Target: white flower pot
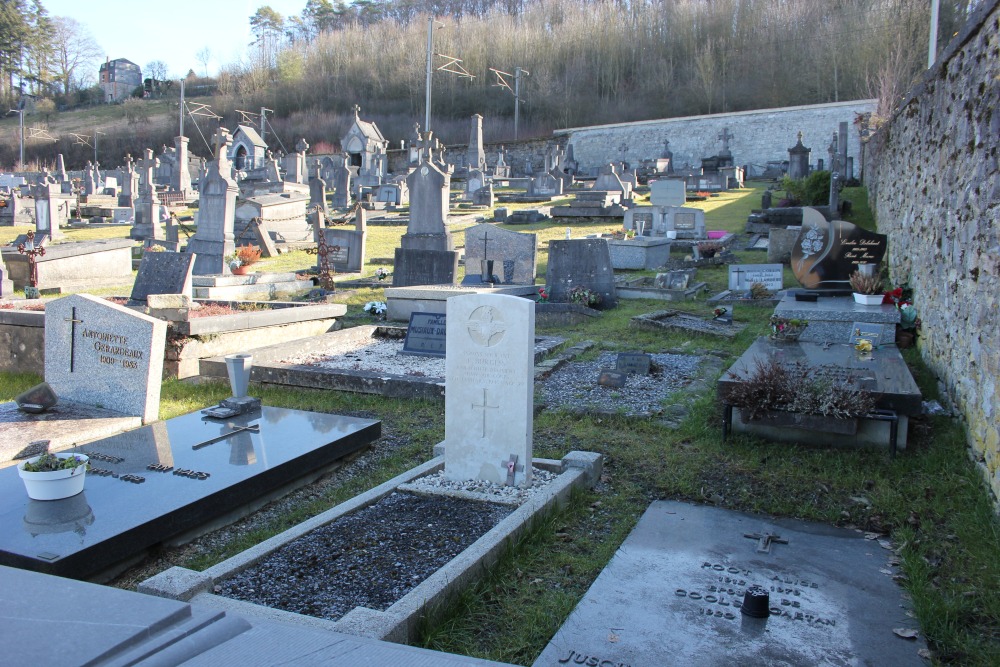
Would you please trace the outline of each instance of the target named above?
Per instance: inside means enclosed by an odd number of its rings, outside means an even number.
[[[226,355],[225,360],[229,380],[234,398],[239,398],[246,397],[253,361],[252,355],[244,354]]]
[[[870,295],[855,293],[853,294],[855,302],[859,304],[869,306],[882,304],[884,297],[882,294]]]
[[[29,498],[36,500],[57,500],[77,495],[83,491],[87,466],[88,457],[81,454],[55,454],[60,459],[69,458],[75,456],[84,462],[74,468],[47,472],[28,472],[23,469],[25,464],[37,461],[40,457],[34,457],[18,465],[18,471],[27,491]]]

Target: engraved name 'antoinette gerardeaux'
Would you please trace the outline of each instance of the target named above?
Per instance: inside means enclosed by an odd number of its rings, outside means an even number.
[[[99,362],[103,364],[116,365],[129,369],[136,369],[140,360],[142,360],[144,355],[143,351],[128,346],[128,336],[86,328],[81,333],[83,339],[93,339],[92,347],[98,354]]]

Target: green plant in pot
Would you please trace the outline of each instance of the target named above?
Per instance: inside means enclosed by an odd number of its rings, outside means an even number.
[[[47,453],[27,460],[18,465],[18,471],[29,497],[34,500],[58,500],[79,494],[83,489],[89,458],[83,454],[65,453]]]
[[[859,269],[850,275],[849,280],[854,293],[854,302],[864,305],[882,305],[884,298],[883,277],[877,269],[868,268],[865,272]],[[866,265],[870,267],[874,265]]]

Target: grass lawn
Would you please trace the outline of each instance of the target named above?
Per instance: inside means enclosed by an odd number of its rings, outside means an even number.
[[[812,520],[878,533],[892,539],[901,564],[903,587],[912,599],[917,618],[912,622],[927,639],[938,663],[961,665],[1000,665],[1000,537],[991,499],[967,454],[963,425],[946,417],[928,417],[911,420],[909,446],[894,461],[880,451],[841,451],[769,443],[742,436],[721,441],[721,411],[712,388],[664,398],[693,400],[689,415],[677,430],[652,420],[542,412],[535,418],[535,456],[558,458],[571,450],[598,451],[606,457],[604,475],[596,490],[576,493],[566,509],[543,520],[484,577],[422,630],[421,643],[427,647],[520,664],[531,664],[614,553],[652,500],[679,499],[739,510]],[[202,569],[429,457],[434,444],[444,437],[443,405],[326,391],[260,388],[254,392],[271,405],[323,411],[374,414],[391,430],[407,434],[407,444],[379,466],[358,476],[345,488],[310,500],[291,515],[263,524],[213,553],[179,564]],[[600,349],[656,352],[675,347],[693,354],[713,352],[734,359],[765,331],[770,309],[737,308],[736,319],[749,325],[734,341],[628,329],[630,316],[665,307],[661,301],[623,300],[618,308],[582,325],[538,331],[565,336],[571,341],[594,340]],[[164,382],[160,418],[168,418],[215,403],[229,392],[223,383]],[[762,184],[698,203],[707,210],[707,228],[741,231],[749,210],[759,206]],[[404,227],[370,225],[368,257],[391,257]],[[936,379],[913,349],[904,353],[927,400],[936,397]],[[360,302],[383,297],[381,288],[344,292],[338,297],[351,306],[347,320],[360,321]],[[37,381],[38,377],[0,373],[0,399],[8,399]],[[263,270],[285,270],[312,265],[312,255],[292,253],[260,263]],[[538,233],[541,241],[564,237],[566,223],[553,222],[507,228]],[[708,281],[711,293],[723,290],[727,279],[726,267],[699,268],[698,279]],[[855,203],[853,219],[865,227],[873,224],[861,190],[844,192]],[[573,225],[573,237],[613,229],[616,223]],[[707,314],[709,308],[702,301],[669,303],[669,307]],[[761,253],[736,252],[744,262],[762,262]],[[545,252],[539,251],[539,276],[544,276]],[[364,265],[364,275],[371,275],[378,263]]]

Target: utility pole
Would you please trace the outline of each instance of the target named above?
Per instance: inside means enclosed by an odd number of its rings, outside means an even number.
[[[432,88],[433,58],[433,32],[435,20],[432,15],[428,20],[427,42],[426,63],[425,107],[425,120],[424,129],[426,133],[431,130],[431,110]]]
[[[8,111],[18,113],[19,117],[19,130],[20,142],[19,163],[18,165],[19,169],[23,169],[24,161],[24,127],[23,120],[24,110],[23,109],[11,109]]]
[[[179,136],[184,136],[185,99],[185,80],[180,78],[180,95],[179,118]]]
[[[929,36],[928,69],[934,65],[936,59],[937,41],[938,26],[939,20],[939,10],[940,0],[931,0],[931,11]]]
[[[94,164],[96,168],[98,161],[98,147],[99,135],[107,133],[99,132],[95,127],[94,144]]]
[[[261,119],[260,124],[260,136],[262,141],[266,144],[266,113],[273,110],[268,109],[262,106],[260,114]]]
[[[515,106],[514,129],[514,136],[515,142],[518,138],[519,118],[520,88],[521,74],[530,75],[530,72],[519,67],[515,67],[515,85],[514,92]]]

